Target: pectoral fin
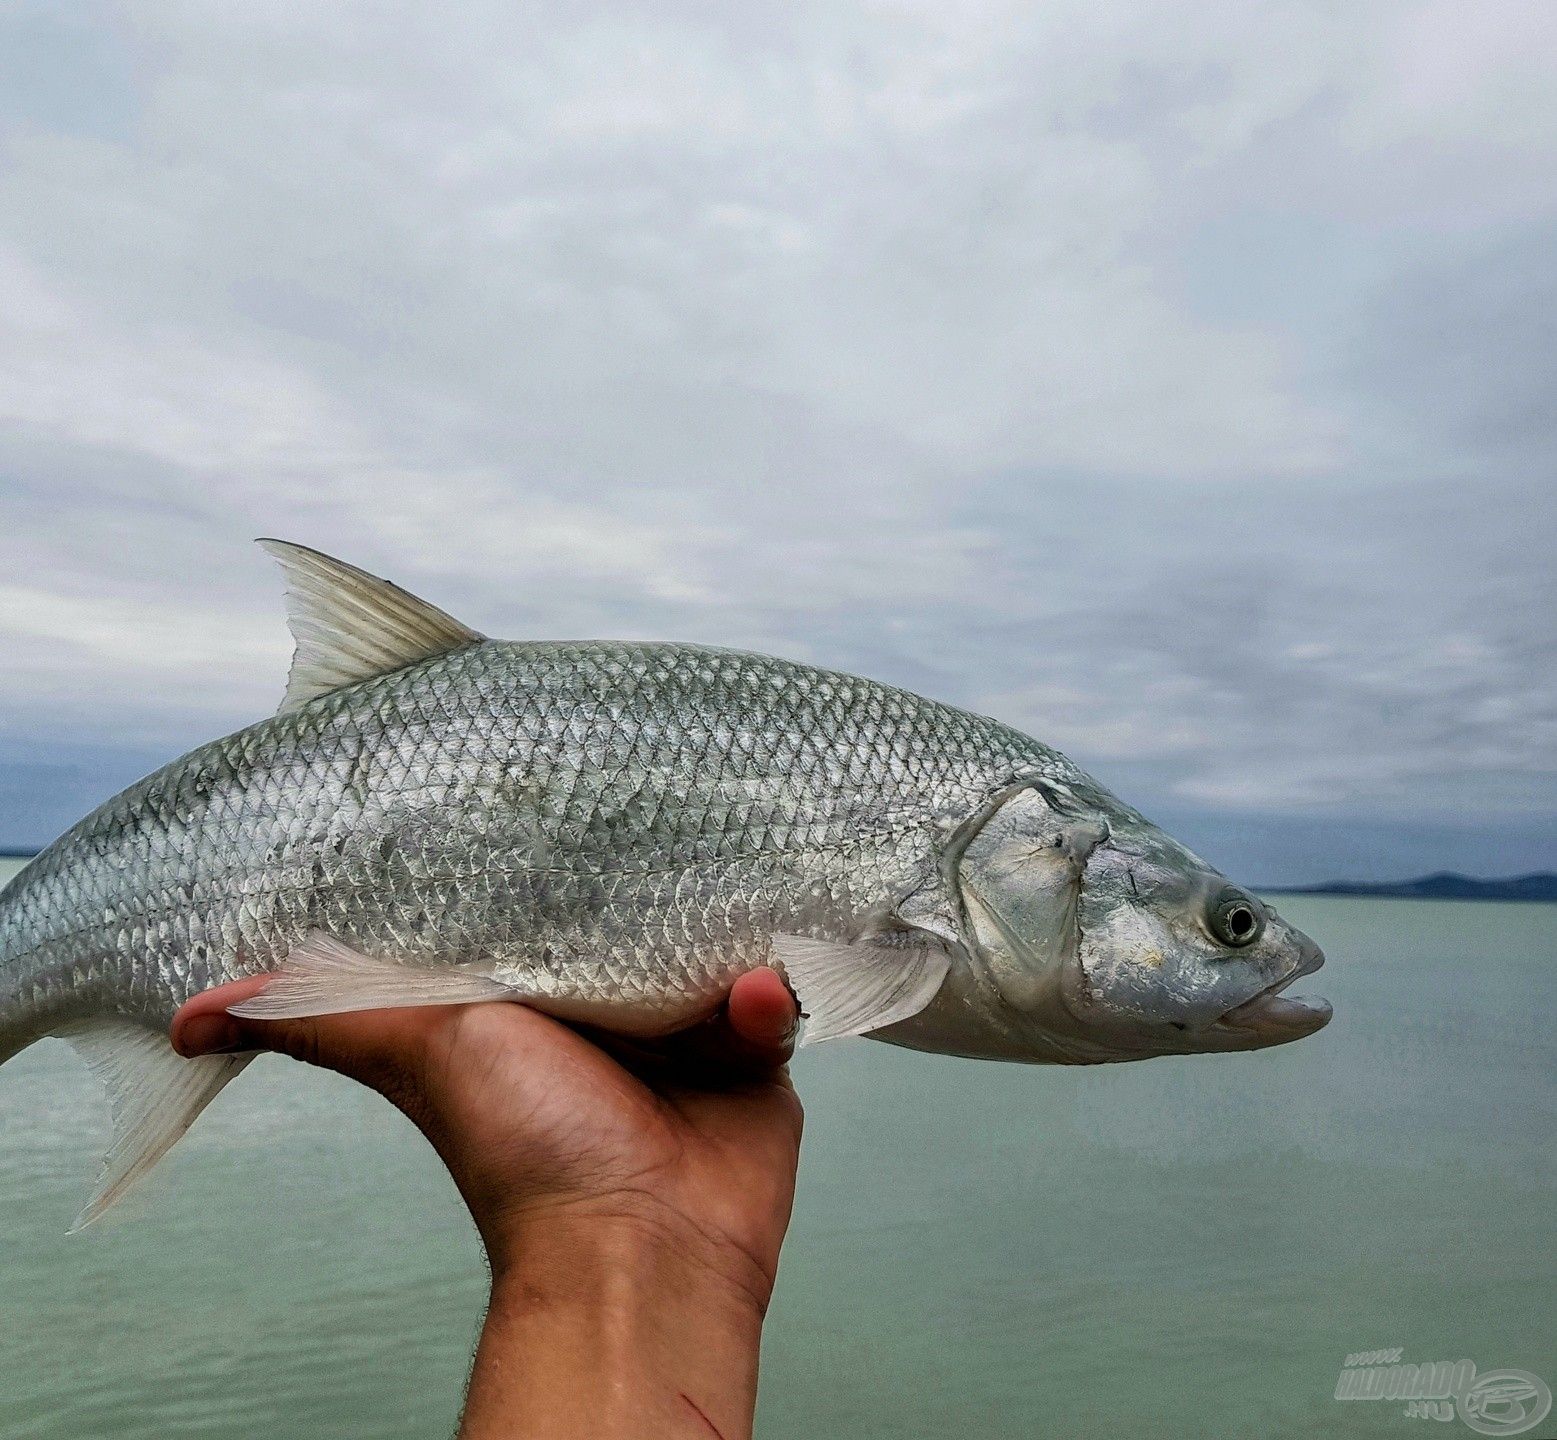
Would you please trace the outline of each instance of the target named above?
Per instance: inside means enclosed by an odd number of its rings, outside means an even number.
[[[778,934],[772,939],[771,960],[783,969],[805,1016],[801,1045],[878,1030],[919,1013],[932,1000],[950,970],[950,959],[944,952],[927,944],[893,946],[865,941],[848,944]]]
[[[179,1057],[163,1034],[121,1019],[97,1020],[60,1033],[78,1052],[105,1087],[115,1132],[95,1191],[71,1227],[72,1234],[95,1221],[169,1150],[222,1088],[246,1067],[252,1055],[221,1055],[187,1059]]]
[[[261,993],[230,1008],[230,1014],[244,1018],[269,1020],[377,1009],[469,1003],[483,1000],[520,998],[515,990],[486,974],[450,966],[423,966],[373,958],[332,937],[314,931],[292,948],[283,966]]]

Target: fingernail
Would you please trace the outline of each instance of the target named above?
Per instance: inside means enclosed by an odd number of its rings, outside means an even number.
[[[783,1018],[775,1017],[767,1027],[772,1043],[781,1047],[791,1045],[798,1034],[800,1022],[798,1015],[792,1014]]]
[[[224,1013],[195,1016],[189,1020],[180,1030],[180,1047],[185,1055],[190,1057],[233,1050],[238,1047],[240,1032],[237,1023]]]

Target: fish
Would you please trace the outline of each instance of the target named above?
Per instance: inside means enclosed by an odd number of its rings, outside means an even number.
[[[858,1034],[929,1052],[1029,1063],[1082,1064],[1262,1048],[1311,1035],[1331,1018],[1328,1004],[1283,993],[1324,961],[1316,944],[1051,748],[999,721],[864,678],[738,650],[669,642],[493,640],[390,582],[303,545],[265,540],[282,569],[295,655],[277,714],[185,754],[106,802],[42,851],[0,893],[0,1062],[50,1035],[73,1043],[107,1089],[115,1133],[97,1186],[76,1224],[93,1222],[151,1168],[253,1056],[178,1057],[166,1037],[174,1011],[200,990],[264,972],[275,978],[235,1012],[265,1018],[503,999],[641,1040],[665,1036],[714,1014],[737,976],[765,965],[783,973],[804,1014],[802,1043]]]

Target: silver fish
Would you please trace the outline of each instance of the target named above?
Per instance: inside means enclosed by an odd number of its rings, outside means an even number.
[[[266,541],[285,571],[296,654],[280,714],[187,754],[106,803],[45,850],[0,893],[0,1061],[48,1034],[71,1039],[106,1083],[117,1123],[114,1147],[81,1224],[101,1213],[181,1135],[248,1057],[177,1058],[165,1036],[177,1006],[202,989],[262,971],[281,973],[243,1012],[268,1017],[502,997],[635,1036],[661,1036],[710,1014],[739,973],[769,963],[784,970],[807,1016],[807,1040],[859,1033],[921,1049],[1028,1062],[1083,1063],[1255,1048],[1309,1035],[1329,1020],[1329,1006],[1278,995],[1323,961],[1317,946],[1049,748],[1001,723],[864,679],[752,654],[672,643],[492,641],[390,583],[304,547]]]

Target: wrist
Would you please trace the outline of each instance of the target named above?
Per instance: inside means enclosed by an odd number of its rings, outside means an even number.
[[[571,1278],[573,1291],[605,1292],[615,1302],[634,1300],[671,1275],[721,1309],[749,1309],[760,1323],[766,1312],[775,1279],[773,1269],[740,1245],[696,1223],[669,1206],[640,1196],[539,1208],[482,1230],[495,1289]]]
[[[754,1408],[761,1325],[772,1280],[749,1258],[678,1217],[634,1205],[630,1211],[597,1208],[533,1215],[509,1229],[492,1253],[492,1298],[472,1383],[465,1431],[472,1440],[507,1435],[625,1440],[629,1437],[721,1436],[728,1440],[749,1436]]]

